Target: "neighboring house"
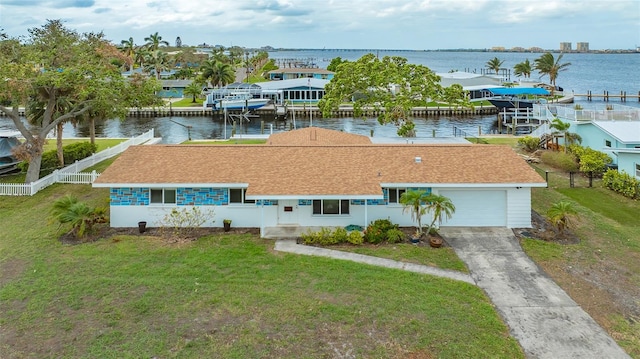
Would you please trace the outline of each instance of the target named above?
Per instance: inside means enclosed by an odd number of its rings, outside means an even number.
[[[318,79],[331,80],[335,73],[331,71],[325,69],[315,68],[283,68],[274,70],[268,72],[269,80],[287,80],[303,78],[313,78]]]
[[[574,122],[571,130],[580,135],[582,139],[581,145],[587,147],[606,153],[612,158],[613,164],[617,165],[619,171],[624,171],[640,180],[640,119],[626,121],[602,121]]]
[[[499,88],[503,87],[502,78],[496,75],[478,74],[459,71],[453,71],[455,72],[439,73],[436,74],[441,78],[440,85],[444,87],[449,87],[454,84],[462,86],[463,90],[468,91],[470,100],[481,100],[493,96],[487,89],[495,88]]]
[[[162,98],[180,98],[184,97],[184,89],[190,85],[194,80],[161,80],[162,86],[162,90],[158,91],[157,95]]]
[[[222,219],[231,219],[237,227],[259,227],[262,234],[268,227],[291,226],[345,226],[351,224],[365,226],[374,219],[388,218],[402,226],[413,226],[410,216],[398,202],[402,193],[411,189],[420,189],[449,197],[457,208],[451,220],[443,222],[443,226],[497,226],[513,228],[531,227],[531,187],[546,187],[545,181],[508,146],[463,144],[439,145],[366,144],[363,137],[312,127],[275,135],[267,145],[170,145],[132,146],[101,174],[92,186],[110,188],[110,217],[112,227],[135,227],[139,221],[146,221],[151,228],[173,209],[197,207],[214,211],[216,215],[204,225],[222,227]]]
[[[316,103],[325,95],[325,87],[330,81],[314,78],[298,78],[298,79],[262,82],[256,83],[261,89],[261,97],[265,98],[268,97],[273,99],[279,103],[288,102],[293,104]]]

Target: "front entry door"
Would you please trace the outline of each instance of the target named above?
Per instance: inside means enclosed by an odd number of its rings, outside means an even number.
[[[298,224],[298,205],[297,200],[278,200],[278,224],[285,224],[289,225],[294,224]]]

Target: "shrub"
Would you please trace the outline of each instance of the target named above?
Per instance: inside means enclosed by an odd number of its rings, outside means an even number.
[[[616,170],[610,169],[604,173],[603,178],[603,186],[609,189],[621,194],[626,197],[634,199],[637,198],[640,192],[640,181],[625,172],[620,172]]]
[[[350,232],[349,232],[346,239],[348,243],[355,245],[359,245],[363,244],[364,241],[364,237],[362,232],[358,231],[352,231]]]
[[[540,141],[540,137],[525,136],[525,137],[518,139],[518,145],[528,152],[533,152],[537,150],[539,146]]]
[[[396,229],[399,227],[393,224],[389,219],[379,219],[370,223],[365,231],[364,236],[364,240],[369,243],[378,244],[386,240],[387,231],[391,229]]]
[[[396,228],[391,228],[393,229],[389,229],[386,233],[387,241],[389,243],[399,243],[404,241],[405,237],[404,233],[400,230]]]
[[[160,220],[160,226],[163,231],[165,231],[170,228],[173,230],[173,234],[177,236],[182,232],[187,233],[201,226],[214,216],[214,212],[213,209],[202,210],[197,207],[189,208],[184,208],[180,210],[174,208]]]
[[[95,153],[97,149],[96,145],[89,142],[78,142],[63,147],[63,154],[65,165],[68,165],[88,157]],[[57,150],[51,150],[43,153],[41,164],[40,176],[45,176],[60,168],[57,156]],[[22,172],[26,172],[29,164],[26,160],[17,165]]]
[[[330,245],[337,244],[333,235],[331,229],[323,227],[319,231],[315,232],[309,231],[306,233],[301,235],[304,244],[325,246]]]
[[[569,172],[573,172],[578,170],[579,168],[574,155],[570,153],[558,152],[550,151],[546,151],[542,154],[541,158],[543,162],[553,167]]]
[[[339,227],[335,229],[331,235],[333,240],[336,244],[341,243],[346,243],[347,241],[348,233],[346,229],[342,227]]]

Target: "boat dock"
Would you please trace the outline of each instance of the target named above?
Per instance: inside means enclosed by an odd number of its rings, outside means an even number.
[[[585,94],[574,94],[573,97],[585,97],[589,101],[596,99],[601,99],[607,102],[611,99],[618,99],[622,102],[626,102],[628,98],[629,99],[635,99],[640,103],[640,90],[637,95],[629,94],[625,91],[620,91],[620,94],[612,94],[611,95],[609,91],[605,91],[601,94],[595,94],[590,90]]]
[[[509,109],[506,109],[498,113],[498,133],[502,133],[503,127],[507,134],[518,135],[530,134],[533,130],[542,124],[546,120],[534,115],[532,108],[513,108]]]

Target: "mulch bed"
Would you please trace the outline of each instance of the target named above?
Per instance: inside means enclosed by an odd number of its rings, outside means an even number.
[[[514,228],[513,231],[517,238],[530,238],[547,241],[552,241],[561,244],[576,244],[580,242],[579,237],[573,233],[569,228],[562,232],[558,231],[557,227],[552,224],[544,217],[535,211],[532,210],[532,228]]]
[[[121,235],[154,238],[160,238],[169,243],[181,243],[193,241],[204,236],[215,234],[259,234],[259,228],[233,228],[225,233],[223,228],[216,227],[212,228],[195,228],[183,229],[176,233],[172,229],[154,228],[147,228],[145,232],[141,234],[137,227],[133,228],[112,228],[107,225],[97,225],[89,235],[79,239],[72,233],[66,233],[59,237],[61,243],[69,245],[73,245],[97,241],[107,239],[114,239]]]

